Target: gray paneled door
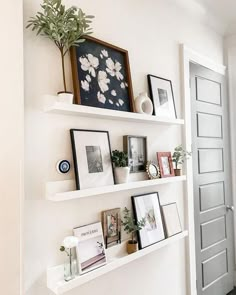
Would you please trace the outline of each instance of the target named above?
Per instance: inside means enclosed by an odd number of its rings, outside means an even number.
[[[192,141],[194,185],[195,226],[196,240],[197,288],[198,295],[225,295],[233,289],[234,256],[233,247],[233,214],[230,173],[228,126],[227,96],[225,89],[225,80],[223,76],[198,65],[190,63],[191,89],[192,121]]]

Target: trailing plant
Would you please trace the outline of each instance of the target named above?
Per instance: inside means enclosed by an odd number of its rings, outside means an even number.
[[[115,150],[113,151],[112,152],[112,162],[114,163],[115,167],[127,167],[128,165],[128,157],[127,153],[121,151]]]
[[[131,240],[133,245],[134,244],[136,243],[135,236],[136,232],[140,230],[144,227],[145,227],[146,223],[146,218],[143,218],[136,222],[136,220],[132,217],[131,212],[130,210],[125,207],[124,212],[123,210],[124,214],[123,220],[121,220],[121,224],[123,225],[125,231],[129,234],[131,234],[132,238]]]
[[[32,28],[32,31],[36,31],[36,34],[43,36],[49,39],[56,45],[60,52],[62,68],[64,89],[67,93],[67,89],[65,73],[65,56],[68,52],[72,46],[80,46],[78,45],[86,40],[81,37],[88,35],[92,33],[90,27],[91,19],[95,17],[91,15],[86,15],[81,9],[74,6],[67,9],[66,10],[65,5],[62,4],[62,0],[43,0],[43,4],[41,4],[42,11],[36,13],[35,17],[31,17],[26,28]]]
[[[175,164],[175,169],[178,169],[178,165],[183,164],[186,159],[190,156],[191,156],[191,152],[189,152],[183,149],[182,145],[177,146],[174,150],[174,152],[172,156],[172,159]]]

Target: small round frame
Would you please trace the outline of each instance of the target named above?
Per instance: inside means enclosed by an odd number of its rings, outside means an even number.
[[[157,165],[150,161],[148,161],[146,167],[146,171],[148,175],[149,179],[156,179],[160,178],[161,174],[160,176],[160,170],[158,166],[159,165]]]

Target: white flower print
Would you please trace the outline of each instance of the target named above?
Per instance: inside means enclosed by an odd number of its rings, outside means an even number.
[[[81,86],[85,91],[89,91],[89,83],[85,80],[83,81],[81,81]]]
[[[112,104],[113,104],[113,101],[109,99],[109,103]]]
[[[124,104],[124,101],[121,99],[118,100],[118,101],[121,106]]]
[[[105,50],[102,50],[101,52],[104,57],[108,57],[108,53],[107,50],[103,49]]]
[[[116,78],[120,81],[121,79],[122,81],[124,77],[123,76],[120,72],[120,71],[122,68],[122,67],[120,63],[116,61],[114,64],[114,61],[110,58],[109,57],[106,61],[106,66],[107,66],[106,70],[112,77],[116,76]]]
[[[117,94],[115,90],[112,90],[111,93],[112,96],[116,96]]]
[[[125,89],[125,83],[123,81],[120,85],[122,89]]]
[[[120,106],[118,102],[116,102],[116,106],[119,107]]]
[[[99,71],[98,74],[98,83],[100,88],[103,93],[109,90],[109,88],[107,84],[110,83],[110,79],[107,78],[107,73],[104,71]]]
[[[103,59],[103,55],[101,54],[100,53],[100,58]]]
[[[125,86],[128,87],[128,83],[126,82],[125,81]]]
[[[99,59],[95,57],[91,54],[87,54],[87,58],[85,57],[80,57],[79,60],[80,61],[82,70],[87,71],[94,77],[96,77],[96,75],[95,68],[96,70],[99,64]]]
[[[105,104],[106,100],[106,98],[102,93],[101,95],[100,90],[97,94],[98,101],[104,104]]]
[[[90,84],[91,80],[91,76],[90,75],[86,75],[86,79]]]

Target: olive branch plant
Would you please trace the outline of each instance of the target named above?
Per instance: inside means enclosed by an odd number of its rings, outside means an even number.
[[[86,15],[81,9],[74,6],[66,9],[65,5],[62,4],[62,0],[43,0],[43,4],[41,4],[42,11],[37,12],[35,16],[29,19],[28,24],[26,28],[30,28],[34,31],[36,31],[36,35],[40,35],[45,37],[51,40],[56,45],[60,52],[63,77],[64,90],[67,92],[67,87],[65,73],[65,56],[69,51],[72,46],[78,46],[86,40],[83,37],[92,33],[90,26],[92,22],[91,19],[95,17],[91,15]]]

